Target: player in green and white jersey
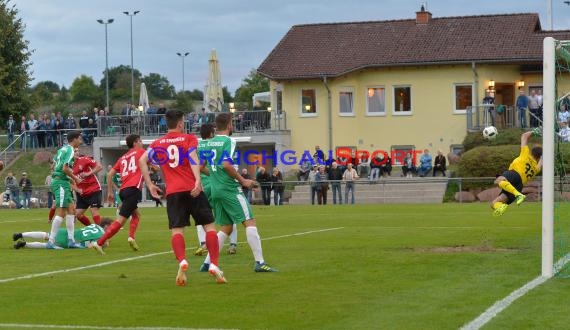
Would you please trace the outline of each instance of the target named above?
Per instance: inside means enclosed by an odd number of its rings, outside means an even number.
[[[74,230],[74,239],[76,243],[82,245],[82,247],[89,247],[92,242],[102,237],[105,232],[106,227],[110,225],[113,221],[109,218],[105,217],[101,221],[100,225],[94,224],[78,229]],[[26,248],[43,249],[47,248],[47,243],[36,241],[31,242],[25,241],[25,239],[48,240],[50,235],[48,232],[35,231],[31,232],[13,233],[14,247],[16,249]],[[59,228],[55,237],[55,249],[69,248],[69,242],[66,228]]]
[[[47,244],[47,248],[55,248],[55,238],[59,228],[65,216],[65,220],[69,241],[68,246],[71,248],[82,248],[82,246],[75,243],[74,236],[75,207],[71,185],[71,180],[78,184],[82,179],[74,175],[72,169],[74,161],[74,151],[82,142],[82,138],[79,131],[70,131],[67,135],[68,144],[59,149],[54,159],[54,168],[52,174],[52,182],[51,189],[55,199],[56,211],[56,215],[53,220],[51,226],[50,236]]]
[[[233,129],[232,122],[232,115],[228,113],[221,113],[215,118],[217,134],[214,138],[205,141],[205,145],[200,154],[200,158],[205,158],[209,174],[212,193],[211,199],[216,224],[220,225],[221,229],[218,233],[218,239],[221,249],[227,237],[232,233],[234,223],[242,223],[245,227],[247,241],[251,248],[256,262],[254,272],[272,272],[277,271],[265,263],[263,256],[260,236],[259,236],[254,216],[249,202],[242,191],[242,186],[250,188],[254,187],[254,181],[242,177],[237,170],[236,153],[236,141],[230,137]],[[201,269],[208,269],[209,263],[209,256],[207,256]]]
[[[200,133],[201,139],[198,143],[198,155],[200,150],[204,150],[206,144],[206,140],[213,138],[215,135],[215,125],[207,123],[200,126]],[[208,252],[205,244],[206,236],[203,226],[197,225],[196,227],[198,239],[200,245],[195,252],[194,255],[199,256],[207,255]],[[212,207],[211,190],[209,176],[206,171],[202,171],[200,175],[204,193],[207,197],[210,204]],[[230,248],[227,249],[228,254],[237,254],[237,228],[236,224],[233,224],[233,229],[230,236]]]

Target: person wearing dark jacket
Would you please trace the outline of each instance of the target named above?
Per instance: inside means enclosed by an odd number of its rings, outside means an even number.
[[[272,184],[271,180],[271,176],[266,171],[264,167],[260,167],[258,172],[256,176],[256,180],[259,184],[262,192],[262,196],[263,204],[266,205],[270,205],[271,184]]]
[[[436,172],[438,171],[442,172],[442,173],[445,178],[446,174],[446,159],[441,150],[438,150],[438,153],[434,161],[433,174],[434,178],[436,176]]]
[[[22,208],[30,209],[30,201],[32,193],[32,184],[31,180],[27,177],[27,173],[23,171],[19,184],[19,188],[20,186],[24,195]]]
[[[284,187],[282,174],[279,169],[280,168],[275,167],[271,176],[272,187],[274,194],[274,205],[283,205],[283,197]]]
[[[331,167],[328,173],[328,178],[331,184],[332,190],[333,200],[333,204],[337,204],[337,192],[338,194],[339,204],[342,204],[342,196],[341,183],[343,175],[343,171],[336,162],[333,162]]]

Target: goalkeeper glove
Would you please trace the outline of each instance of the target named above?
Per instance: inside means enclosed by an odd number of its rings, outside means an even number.
[[[532,132],[531,136],[535,137],[539,137],[542,136],[542,129],[541,127],[537,127],[532,130]]]

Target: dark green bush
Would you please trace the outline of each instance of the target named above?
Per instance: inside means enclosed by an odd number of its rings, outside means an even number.
[[[466,152],[462,155],[457,170],[457,177],[493,177],[497,174],[499,174],[508,169],[508,167],[512,160],[517,157],[520,152],[520,145],[503,145],[499,146],[483,146],[477,147]]]
[[[487,140],[483,138],[482,132],[479,131],[475,132],[469,132],[464,139],[463,144],[465,152],[477,147],[482,146],[488,146],[511,145],[520,145],[520,137],[523,130],[516,128],[510,128],[508,129],[500,129],[497,137],[493,140]]]

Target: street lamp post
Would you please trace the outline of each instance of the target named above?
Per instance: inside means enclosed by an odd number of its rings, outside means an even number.
[[[182,53],[178,52],[176,54],[180,57],[182,58],[182,84],[183,82],[182,88],[182,92],[186,91],[185,90],[185,70],[184,65],[185,57],[189,55],[189,52]]]
[[[101,24],[104,24],[105,28],[105,49],[106,57],[105,55],[106,61],[105,77],[106,85],[106,110],[110,110],[109,97],[109,87],[108,66],[108,40],[107,25],[113,23],[114,19],[108,19],[105,21],[101,19],[98,19],[97,22]]]
[[[130,17],[130,34],[131,54],[131,104],[134,104],[134,76],[133,55],[133,17],[141,11],[137,10],[132,13],[132,14],[128,11],[124,11],[123,13],[128,16]]]

